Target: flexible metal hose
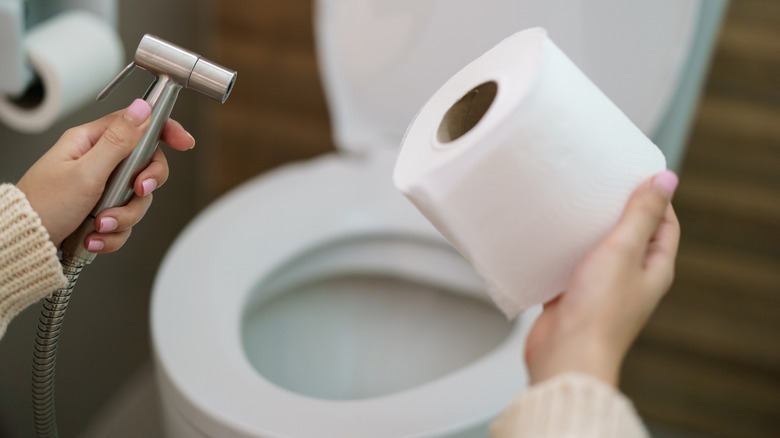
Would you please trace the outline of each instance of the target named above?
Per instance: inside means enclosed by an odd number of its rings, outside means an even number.
[[[64,258],[62,261],[63,271],[68,281],[67,286],[56,291],[44,300],[43,306],[39,320],[34,349],[32,386],[33,406],[36,434],[37,438],[58,438],[58,432],[56,422],[54,388],[57,344],[65,313],[71,293],[83,268],[85,263]]]

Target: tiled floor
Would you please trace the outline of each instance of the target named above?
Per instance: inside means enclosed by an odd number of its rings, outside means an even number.
[[[138,369],[113,397],[104,406],[98,413],[82,436],[82,438],[165,438],[163,430],[161,409],[155,384],[153,368],[151,363],[147,363]]]

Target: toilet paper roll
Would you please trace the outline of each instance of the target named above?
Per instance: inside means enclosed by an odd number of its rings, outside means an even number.
[[[93,101],[97,95],[116,75],[122,66],[124,56],[122,44],[114,29],[100,17],[85,11],[71,11],[57,16],[31,29],[27,35],[24,48],[30,65],[39,77],[42,85],[41,99],[24,103],[7,96],[0,96],[0,121],[19,131],[28,133],[43,132],[58,120],[89,101]]]
[[[395,184],[475,268],[486,281],[491,298],[511,318],[530,306],[548,301],[563,291],[576,264],[616,224],[631,193],[646,179],[665,168],[665,160],[659,149],[582,73],[548,37],[545,29],[535,28],[514,34],[457,73],[423,106],[407,130],[394,170]]]

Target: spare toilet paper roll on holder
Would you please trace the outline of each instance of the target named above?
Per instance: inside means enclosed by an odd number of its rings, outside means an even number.
[[[66,2],[53,0],[42,4],[19,0],[0,1],[0,58],[3,62],[0,66],[0,121],[13,129],[26,133],[42,132],[89,101],[120,69],[124,58],[124,50],[116,30],[116,0],[71,0]]]

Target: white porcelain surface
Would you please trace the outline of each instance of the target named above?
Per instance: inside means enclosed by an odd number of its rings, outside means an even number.
[[[433,370],[437,377],[421,385],[419,379],[409,388],[409,379],[378,397],[338,400],[308,397],[282,388],[262,377],[247,357],[242,341],[246,311],[270,298],[274,291],[285,289],[284,282],[302,282],[328,273],[392,275],[440,290],[436,299],[446,302],[448,296],[485,300],[480,280],[419,213],[391,186],[392,153],[380,151],[368,158],[350,159],[333,155],[281,169],[247,183],[210,207],[188,227],[167,255],[154,287],[152,310],[153,342],[165,395],[196,428],[211,436],[305,436],[334,437],[357,436],[392,437],[416,435],[436,436],[484,423],[498,413],[526,383],[522,355],[524,338],[534,315],[524,317],[514,324],[505,338],[491,336],[497,346],[478,358],[449,358],[461,364],[457,369]],[[349,251],[312,262],[299,258],[300,271],[285,276],[285,265],[325,243],[362,237],[401,245],[378,253],[368,250],[350,255]],[[461,345],[474,346],[476,342],[454,332],[438,334],[456,349]],[[390,313],[416,308],[401,300],[384,303]],[[409,318],[412,324],[423,324],[428,315],[421,313]],[[395,338],[387,334],[388,344]]]
[[[391,395],[423,385],[457,371],[481,359],[506,340],[512,329],[512,323],[491,304],[455,293],[443,291],[437,286],[408,280],[395,275],[362,274],[336,274],[287,288],[272,300],[247,309],[242,331],[244,351],[253,367],[267,380],[285,389],[302,395],[329,400],[361,400]]]

